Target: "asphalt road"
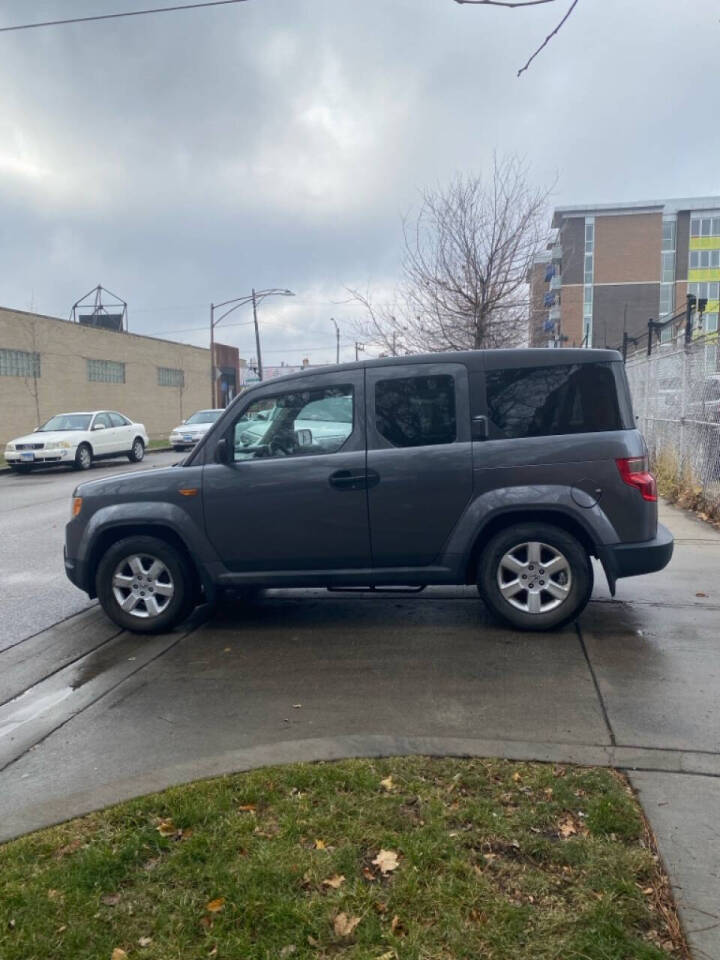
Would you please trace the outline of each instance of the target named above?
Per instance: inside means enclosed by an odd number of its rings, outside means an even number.
[[[64,467],[39,469],[27,475],[0,474],[0,531],[2,548],[0,552],[0,651],[14,643],[90,606],[89,599],[66,579],[63,563],[64,526],[69,518],[71,496],[76,485],[82,480],[138,469],[124,458],[96,463],[90,471],[82,473]],[[147,454],[139,469],[149,469],[170,465],[178,460],[182,455],[173,451]]]
[[[145,638],[119,631],[95,605],[37,634],[37,614],[51,618],[53,608],[27,579],[14,582],[15,614],[34,635],[0,651],[0,840],[127,798],[193,779],[276,762],[415,753],[490,756],[610,765],[627,770],[654,828],[696,957],[720,957],[720,836],[716,824],[720,801],[720,532],[675,509],[663,508],[663,518],[677,536],[673,563],[659,574],[622,581],[614,601],[599,575],[591,603],[576,625],[545,635],[521,634],[494,624],[472,588],[437,588],[415,597],[329,594],[323,590],[269,591],[247,606],[228,597],[216,611],[199,609],[192,620],[167,635]],[[64,578],[58,551],[75,475],[11,479],[15,508],[4,502],[0,530],[15,530],[13,544],[0,559],[0,588],[8,570],[27,571],[35,561],[62,616],[84,604]],[[23,517],[36,524],[42,543],[24,554]]]

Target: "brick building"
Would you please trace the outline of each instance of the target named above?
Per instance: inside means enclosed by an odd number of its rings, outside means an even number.
[[[119,411],[145,424],[151,438],[166,437],[170,429],[197,409],[207,408],[211,399],[210,354],[208,349],[136,334],[96,328],[53,317],[0,308],[0,444],[29,431],[55,413],[76,410],[110,409]],[[218,345],[225,369],[234,366],[236,383],[240,382],[237,348]]]
[[[546,254],[536,261],[528,277],[530,285],[529,335],[531,345],[552,345],[616,347],[622,343],[623,331],[634,337],[646,333],[648,319],[664,319],[684,309],[688,292],[708,299],[705,316],[696,318],[695,333],[717,334],[720,293],[720,196],[556,208],[552,223],[555,234]]]

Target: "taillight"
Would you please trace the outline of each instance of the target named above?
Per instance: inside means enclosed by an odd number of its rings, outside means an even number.
[[[638,489],[644,500],[652,502],[657,501],[657,487],[655,477],[649,471],[648,461],[646,457],[633,457],[629,458],[615,459],[622,479],[625,483]]]

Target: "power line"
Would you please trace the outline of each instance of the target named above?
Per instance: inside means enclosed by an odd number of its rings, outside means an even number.
[[[6,27],[0,27],[0,32],[7,32],[46,27],[115,19],[136,16],[180,11],[190,9],[204,8],[248,2],[248,0],[204,0],[204,2],[197,2],[172,6],[89,16],[15,25]]]

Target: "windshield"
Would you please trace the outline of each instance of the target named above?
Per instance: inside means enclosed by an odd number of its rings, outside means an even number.
[[[186,420],[186,424],[197,424],[214,423],[218,418],[222,411],[216,410],[206,410],[204,411],[197,411]]]
[[[65,431],[81,431],[88,430],[91,419],[91,415],[85,414],[64,414],[54,416],[44,424],[38,428],[36,432]]]

